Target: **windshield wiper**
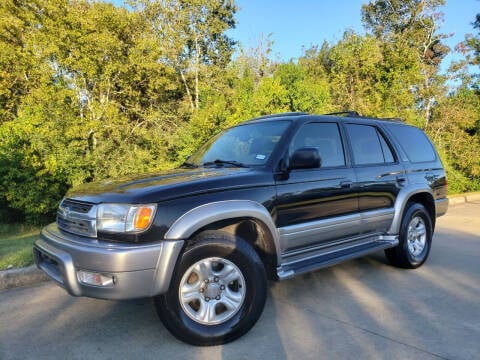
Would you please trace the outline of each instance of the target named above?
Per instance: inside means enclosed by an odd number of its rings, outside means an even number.
[[[192,163],[186,162],[185,162],[181,164],[180,167],[189,168],[196,168],[199,166],[197,165]]]
[[[249,167],[244,164],[236,161],[224,160],[220,159],[216,159],[216,160],[203,163],[202,166],[217,165],[217,166],[230,165],[237,167]]]

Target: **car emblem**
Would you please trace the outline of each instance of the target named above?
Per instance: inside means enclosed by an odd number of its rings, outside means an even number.
[[[68,218],[70,216],[71,210],[68,206],[64,207],[60,207],[60,212],[63,218]]]

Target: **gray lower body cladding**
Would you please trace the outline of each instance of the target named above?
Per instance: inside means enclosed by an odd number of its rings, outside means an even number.
[[[184,240],[168,241],[161,241],[151,244],[112,244],[61,232],[54,223],[41,230],[40,238],[35,242],[34,249],[35,261],[38,267],[64,288],[72,295],[108,299],[127,299],[154,296],[166,292],[178,257],[183,246]],[[85,271],[104,275],[113,279],[112,283],[105,286],[97,286],[84,283],[78,278],[78,271]]]

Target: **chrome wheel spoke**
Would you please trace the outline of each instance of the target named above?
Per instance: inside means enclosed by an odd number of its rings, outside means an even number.
[[[227,308],[227,309],[232,310],[238,308],[241,303],[243,299],[242,293],[240,292],[234,292],[227,287],[224,292],[221,301]]]
[[[426,230],[424,225],[423,224],[419,224],[416,229],[417,236],[420,237],[424,236],[426,234]]]
[[[425,224],[423,220],[420,216],[416,216],[412,218],[408,226],[407,240],[407,244],[408,250],[412,256],[418,256],[424,251],[426,244],[427,231]]]
[[[245,280],[241,271],[234,263],[229,260],[222,258],[211,257],[199,261],[194,264],[186,271],[181,280],[179,290],[179,296],[180,304],[185,313],[193,320],[204,325],[214,325],[226,321],[235,315],[240,309],[245,300],[246,292]]]
[[[238,279],[240,274],[239,273],[233,266],[229,265],[225,265],[220,274],[223,283],[226,285],[233,281]]]
[[[420,221],[421,220],[417,217],[414,217],[410,223],[410,227],[411,225],[412,229],[415,229],[418,225],[418,224]]]
[[[205,323],[209,323],[215,320],[216,315],[215,312],[215,304],[214,302],[210,302],[202,301],[201,304],[200,309],[197,314],[199,320],[203,321]]]
[[[181,288],[181,296],[183,303],[187,304],[194,300],[200,299],[201,296],[200,291],[200,282],[196,283],[198,284],[191,285],[187,283],[184,283]]]
[[[201,282],[202,281],[203,281],[211,276],[212,276],[212,265],[211,261],[203,261],[205,262],[200,262],[195,265],[194,269],[195,273],[199,276]]]

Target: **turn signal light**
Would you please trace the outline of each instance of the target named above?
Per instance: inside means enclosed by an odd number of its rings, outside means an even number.
[[[112,275],[108,275],[99,273],[95,273],[81,270],[77,272],[77,277],[80,282],[84,284],[96,286],[113,286],[114,284],[114,278]]]
[[[134,219],[134,226],[137,231],[140,231],[146,229],[149,225],[151,221],[154,209],[151,207],[140,207],[136,212]]]

